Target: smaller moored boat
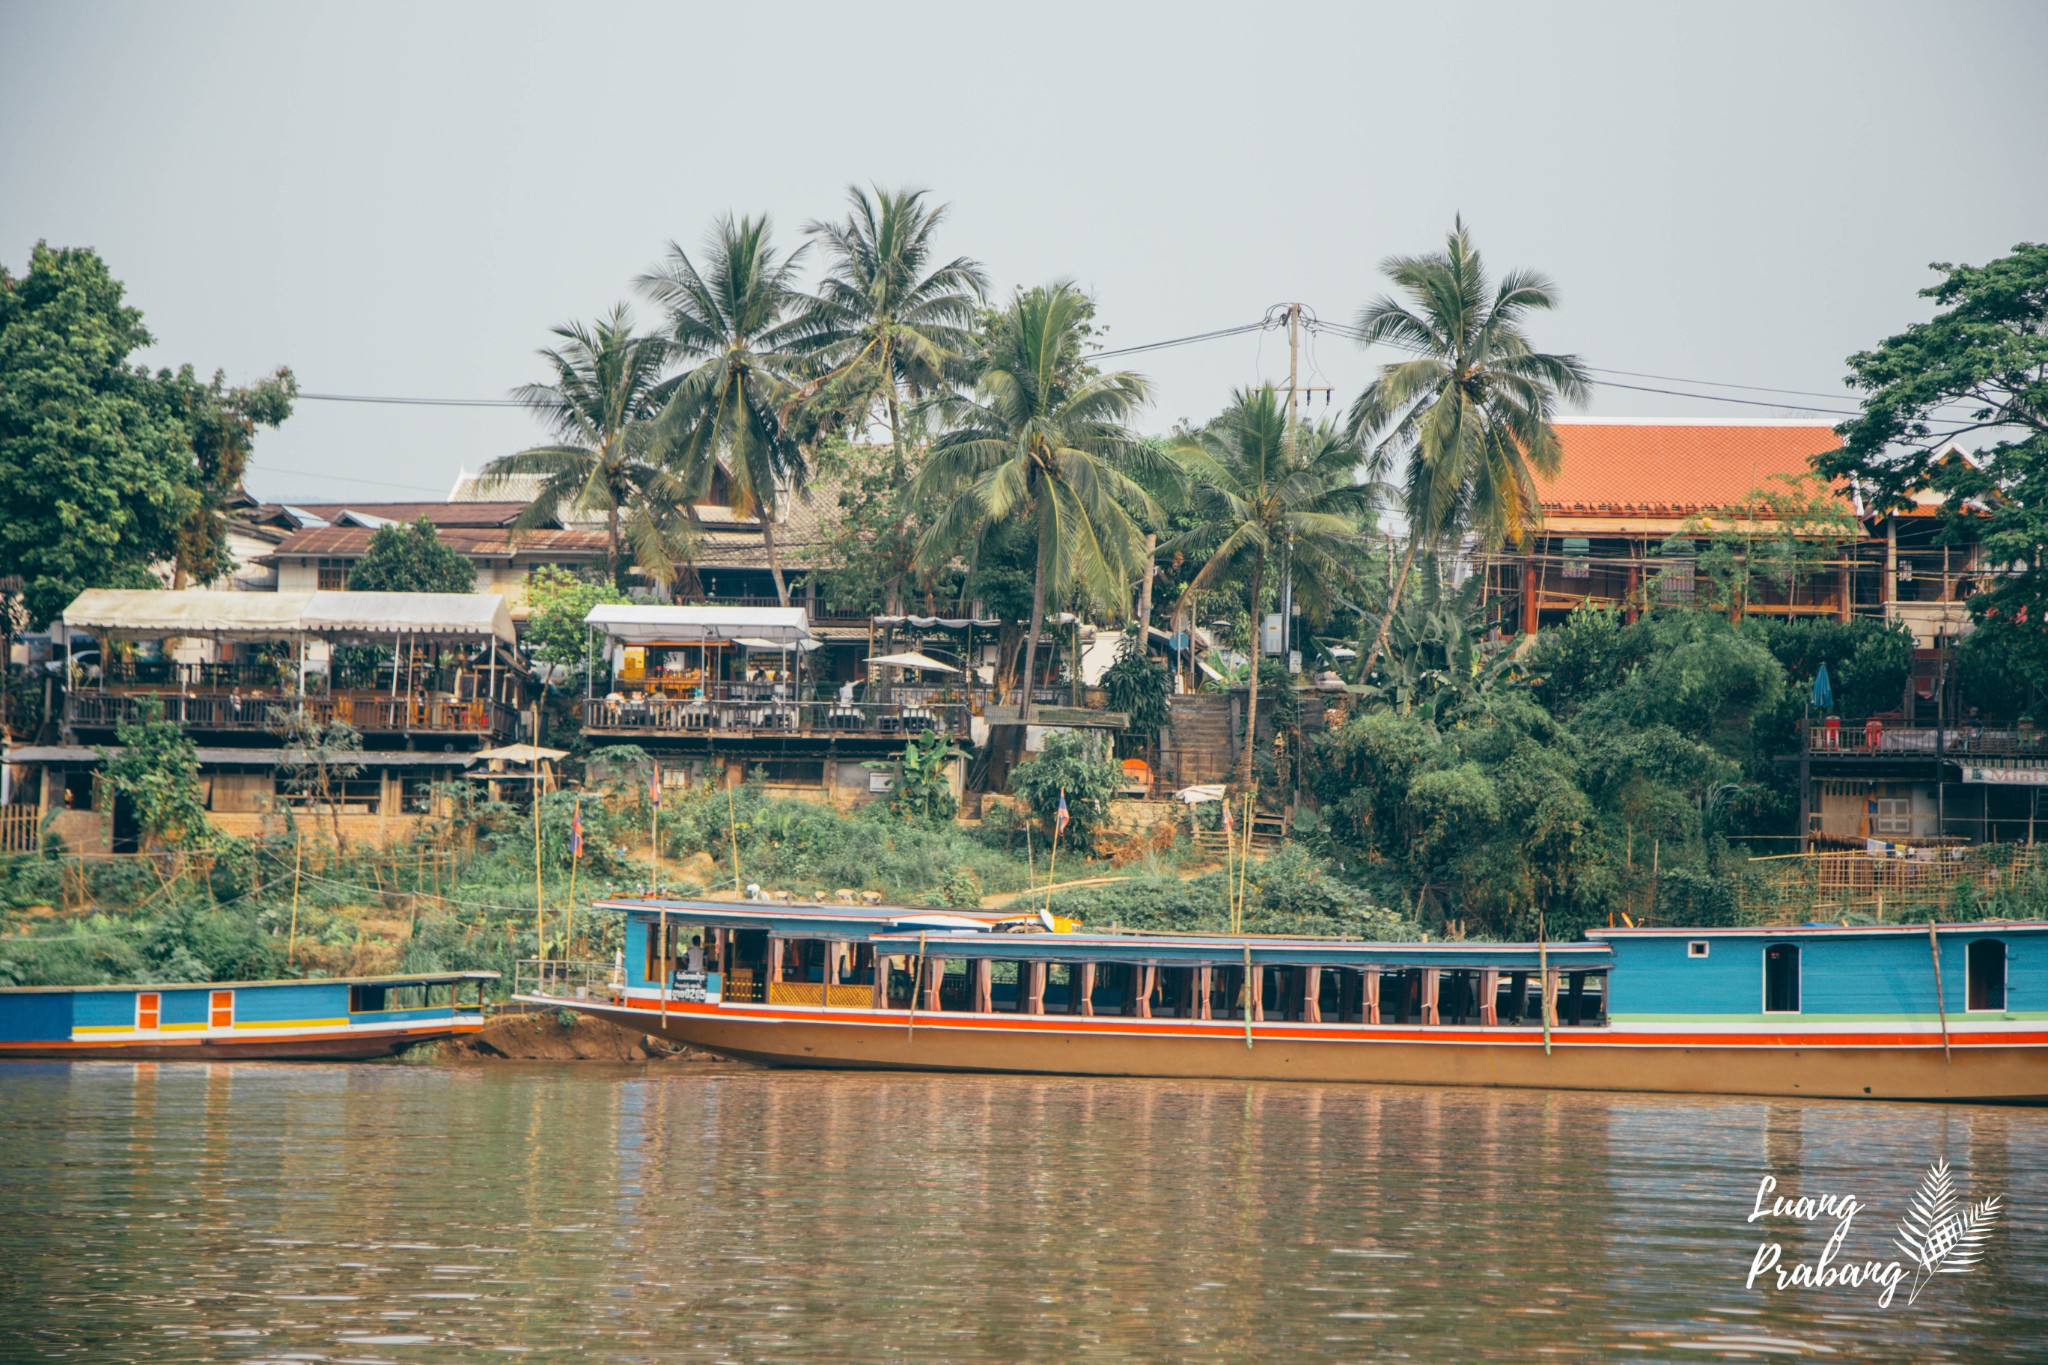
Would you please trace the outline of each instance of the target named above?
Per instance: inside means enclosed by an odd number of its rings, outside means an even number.
[[[123,1060],[352,1060],[388,1056],[422,1043],[475,1032],[483,1026],[483,988],[497,973],[467,972],[245,982],[0,988],[0,1059]]]

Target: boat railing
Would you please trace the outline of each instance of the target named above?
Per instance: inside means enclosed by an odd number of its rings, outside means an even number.
[[[566,1000],[606,1000],[614,997],[624,986],[621,971],[613,961],[528,958],[515,961],[513,987],[514,995],[541,996]]]

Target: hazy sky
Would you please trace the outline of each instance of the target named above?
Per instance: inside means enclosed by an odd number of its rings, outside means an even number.
[[[556,322],[593,316],[624,297],[672,238],[693,246],[722,211],[770,212],[789,246],[806,219],[837,214],[849,181],[926,186],[955,207],[941,247],[982,259],[1001,288],[1069,275],[1096,293],[1115,346],[1247,323],[1286,299],[1347,322],[1376,291],[1383,256],[1432,248],[1462,211],[1494,267],[1535,266],[1556,277],[1565,305],[1536,335],[1601,367],[1838,393],[1845,355],[1921,316],[1930,260],[1980,261],[2048,233],[2048,4],[1160,4],[651,6],[494,5],[84,5],[0,0],[0,259],[19,272],[37,239],[101,250],[159,340],[146,359],[248,378],[289,363],[308,392],[489,398],[542,375],[532,354]],[[322,500],[442,496],[455,473],[538,438],[521,412],[304,403],[283,430],[262,436],[249,486],[261,496]],[[1285,378],[1285,336],[1255,334],[1132,358],[1157,391],[1148,428],[1213,414],[1233,385]],[[1771,410],[1605,388],[1590,410],[1603,415],[1769,415]],[[1307,376],[1347,403],[1378,359],[1327,336],[1306,353]]]

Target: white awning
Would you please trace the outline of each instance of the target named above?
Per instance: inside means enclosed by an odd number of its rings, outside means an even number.
[[[509,644],[517,643],[515,631],[503,597],[491,594],[334,591],[313,593],[303,616],[304,628],[309,634],[345,638],[377,638],[399,633],[430,637],[459,638],[493,636]]]
[[[158,637],[200,635],[252,638],[273,638],[300,633],[302,616],[315,594],[306,592],[261,592],[189,590],[86,589],[65,608],[62,619],[67,627],[88,632]]]
[[[879,656],[871,656],[865,661],[871,665],[920,669],[950,674],[960,672],[958,668],[930,657],[920,652],[908,651]]]
[[[306,634],[324,637],[375,640],[401,633],[446,638],[494,636],[511,646],[517,638],[503,597],[493,594],[362,592],[160,591],[99,589],[83,591],[63,612],[66,627],[89,632],[153,638],[194,635],[230,638],[274,639]]]
[[[807,614],[802,607],[679,606],[630,603],[596,605],[586,617],[586,622],[612,640],[629,644],[693,644],[746,642],[755,647],[775,647],[812,641]]]

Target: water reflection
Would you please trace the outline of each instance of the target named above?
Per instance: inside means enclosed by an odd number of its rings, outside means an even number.
[[[605,1359],[801,1359],[1526,1358],[1546,1354],[1705,1359],[1794,1353],[1966,1360],[2043,1358],[2048,1311],[2033,1291],[2048,1272],[2048,1122],[2038,1111],[1359,1087],[589,1068],[100,1064],[0,1068],[0,1340],[58,1358],[470,1360],[501,1349]],[[1979,1193],[2003,1192],[2012,1211],[1984,1269],[1934,1284],[1915,1308],[1879,1309],[1869,1290],[1750,1291],[1741,1283],[1760,1234],[1744,1222],[1764,1172],[1787,1193],[1852,1193],[1869,1205],[1851,1251],[1883,1256],[1914,1182],[1939,1154]],[[1829,1228],[1782,1229],[1787,1258],[1816,1255]]]

